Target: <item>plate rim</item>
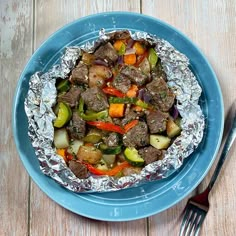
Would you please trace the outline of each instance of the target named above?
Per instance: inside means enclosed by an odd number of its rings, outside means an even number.
[[[195,44],[192,40],[191,40],[184,34],[176,28],[161,20],[157,18],[138,13],[118,11],[114,11],[112,12],[105,12],[94,14],[88,15],[77,19],[67,24],[60,28],[48,37],[34,52],[29,59],[22,72],[17,83],[14,96],[12,108],[12,126],[14,139],[17,149],[18,154],[22,162],[28,173],[31,178],[44,193],[50,198],[58,204],[71,211],[75,213],[89,218],[98,220],[115,221],[124,221],[135,220],[150,216],[158,213],[164,210],[162,208],[162,210],[152,214],[148,214],[136,217],[130,218],[130,217],[119,219],[115,219],[94,217],[90,215],[80,213],[80,212],[76,211],[71,207],[64,205],[56,200],[51,196],[49,191],[48,191],[40,185],[40,181],[34,176],[34,178],[30,173],[28,164],[23,160],[22,155],[23,155],[20,150],[19,143],[17,139],[16,128],[16,122],[15,117],[16,119],[15,109],[17,105],[17,99],[20,92],[19,89],[22,83],[23,77],[29,66],[32,59],[40,50],[45,44],[57,34],[68,27],[74,24],[78,24],[81,20],[85,20],[93,17],[97,17],[107,15],[109,16],[118,14],[135,17],[140,17],[156,21],[162,25],[178,33],[182,37],[188,40],[195,48],[202,57],[207,64],[208,68],[213,76],[215,81],[220,100],[220,106],[222,110],[221,119],[220,135],[219,136],[217,146],[213,153],[212,158],[210,163],[201,177],[198,182],[196,182],[194,186],[181,197],[172,202],[169,206],[164,209],[165,210],[168,209],[174,205],[179,202],[184,198],[192,191],[193,191],[206,175],[211,167],[216,158],[221,142],[223,136],[224,120],[224,106],[222,93],[220,85],[216,75],[213,69],[208,60],[203,53]]]

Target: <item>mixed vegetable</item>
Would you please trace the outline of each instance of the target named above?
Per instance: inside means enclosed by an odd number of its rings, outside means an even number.
[[[181,131],[180,123],[181,119],[175,105],[175,96],[166,83],[166,76],[161,66],[161,62],[154,48],[145,41],[134,41],[128,32],[116,33],[112,40],[101,45],[92,53],[83,52],[76,66],[66,80],[58,80],[56,85],[58,93],[57,100],[54,110],[56,117],[54,121],[54,144],[58,155],[62,157],[76,176],[80,178],[86,178],[90,175],[105,175],[119,177],[140,172],[143,167],[155,161],[162,159],[165,151]]]

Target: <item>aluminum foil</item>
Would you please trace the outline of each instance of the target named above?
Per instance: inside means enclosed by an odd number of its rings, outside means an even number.
[[[67,189],[76,192],[103,192],[114,191],[140,185],[148,181],[158,180],[168,177],[182,165],[184,160],[193,152],[202,140],[205,125],[203,113],[198,103],[201,93],[201,89],[194,75],[189,68],[189,59],[183,54],[178,51],[168,42],[153,35],[142,32],[137,32],[133,33],[124,31],[111,32],[107,33],[102,29],[99,34],[98,40],[94,42],[85,44],[81,47],[75,46],[66,48],[65,52],[61,59],[61,63],[53,67],[46,73],[37,72],[30,77],[28,94],[25,100],[25,111],[27,115],[29,124],[28,133],[35,151],[37,157],[39,161],[41,171],[52,178]],[[140,174],[136,174],[119,178],[94,176],[91,176],[86,179],[78,179],[67,166],[63,159],[56,154],[53,144],[54,129],[52,123],[55,118],[52,108],[56,101],[57,92],[55,86],[56,79],[59,78],[65,79],[70,72],[75,66],[81,55],[81,49],[92,53],[102,42],[110,40],[117,33],[121,34],[126,33],[130,33],[132,38],[138,40],[146,40],[154,46],[161,61],[164,70],[167,76],[168,85],[176,95],[177,103],[177,107],[182,117],[182,132],[167,150],[163,159],[150,164],[144,167]]]

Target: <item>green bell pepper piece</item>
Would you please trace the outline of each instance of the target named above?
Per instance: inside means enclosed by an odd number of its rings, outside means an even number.
[[[158,56],[156,52],[156,51],[152,48],[149,49],[148,60],[150,64],[152,70],[154,67],[155,67],[158,60]]]
[[[85,114],[84,111],[84,102],[82,98],[81,97],[79,103],[79,107],[78,111],[81,118],[86,121],[94,121],[103,119],[108,117],[108,110],[101,111],[97,113],[93,112],[89,112],[89,114]]]
[[[56,120],[54,122],[54,127],[60,128],[62,127],[71,119],[72,113],[70,108],[66,103],[60,102],[58,105],[58,112]]]

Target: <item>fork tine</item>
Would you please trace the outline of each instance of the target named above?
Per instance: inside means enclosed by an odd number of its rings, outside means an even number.
[[[179,235],[180,236],[184,236],[184,234],[186,227],[187,222],[190,216],[191,211],[190,207],[187,207],[185,210],[184,216],[182,221],[181,228]]]
[[[190,221],[191,223],[191,218],[193,213],[192,209],[190,205],[187,205],[189,206],[185,209],[185,213],[182,221],[181,228],[181,230],[179,236],[182,236],[187,235],[186,232],[189,226]]]
[[[190,232],[190,236],[195,236],[196,234],[197,229],[198,231],[198,225],[201,219],[205,217],[199,212],[195,212],[196,216],[193,222],[192,223],[192,228]]]
[[[200,232],[201,226],[205,218],[206,214],[205,215],[201,215],[201,217],[198,222],[196,226],[196,229],[195,236],[198,236],[199,232]]]
[[[195,212],[192,208],[191,210],[191,214],[188,221],[185,235],[190,235],[191,232],[193,227],[194,227],[194,223],[197,216],[197,212]]]

